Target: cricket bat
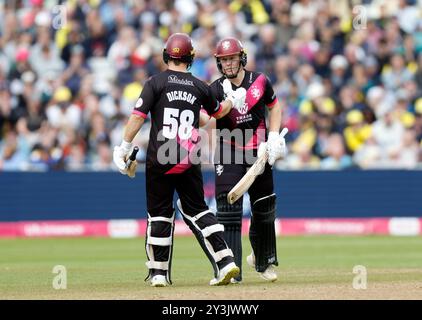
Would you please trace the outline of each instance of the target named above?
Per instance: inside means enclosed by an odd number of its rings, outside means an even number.
[[[227,196],[227,200],[229,204],[232,204],[242,197],[244,193],[246,193],[255,180],[257,176],[262,173],[266,163],[268,159],[268,152],[265,152],[259,156],[255,162],[242,178],[230,191]],[[283,128],[282,132],[280,134],[281,139],[287,134],[288,130],[287,128]]]
[[[131,154],[126,162],[127,174],[130,178],[134,178],[135,176],[137,165],[136,157],[138,150],[139,152],[139,147],[135,146]]]

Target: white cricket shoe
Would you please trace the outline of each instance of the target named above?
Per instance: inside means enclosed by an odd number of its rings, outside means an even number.
[[[166,287],[168,284],[165,276],[163,275],[156,275],[152,277],[150,281],[152,287]]]
[[[220,270],[217,278],[210,280],[210,285],[213,286],[227,285],[230,284],[232,278],[234,278],[238,276],[240,272],[240,268],[236,266],[237,265],[233,262],[227,265]]]
[[[278,278],[274,265],[269,265],[265,271],[263,272],[259,272],[260,276],[265,280],[271,282],[273,282],[277,280]],[[253,251],[251,254],[247,256],[246,260],[249,266],[255,268],[255,257]]]
[[[243,282],[240,280],[235,279],[237,278],[233,278],[230,280],[231,284],[240,284]]]

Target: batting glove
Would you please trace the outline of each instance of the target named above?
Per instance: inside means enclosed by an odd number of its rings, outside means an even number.
[[[243,106],[245,102],[246,98],[246,90],[242,87],[235,90],[232,89],[232,87],[231,82],[227,79],[225,79],[222,84],[224,93],[226,97],[226,99],[231,101],[232,103],[233,108],[237,109],[239,111]]]
[[[245,102],[246,96],[246,90],[243,88],[238,88],[237,90],[230,92],[232,93],[227,96],[227,99],[231,101],[233,106],[236,110],[240,111],[243,106]]]
[[[227,79],[225,79],[222,84],[223,88],[223,89],[225,96],[227,96],[233,91],[231,82]]]
[[[267,142],[268,162],[271,166],[274,165],[275,161],[286,156],[287,154],[287,149],[285,140],[284,136],[280,136],[278,132],[272,131],[270,131],[268,137]]]
[[[130,150],[133,144],[128,142],[124,141],[123,141],[120,146],[115,146],[114,149],[113,156],[113,160],[115,164],[121,173],[125,175],[128,173],[126,164],[126,160],[128,156]]]

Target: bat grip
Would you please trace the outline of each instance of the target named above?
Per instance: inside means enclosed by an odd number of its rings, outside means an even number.
[[[130,156],[129,155],[129,160],[132,161],[134,161],[136,158],[137,152],[139,151],[139,147],[137,146],[135,146]]]
[[[137,146],[135,146],[126,163],[126,168],[129,168],[130,164],[134,161],[136,160],[136,156],[139,150],[139,147]]]

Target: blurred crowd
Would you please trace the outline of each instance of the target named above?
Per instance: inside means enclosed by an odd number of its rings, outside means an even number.
[[[162,50],[167,37],[174,32],[187,32],[193,37],[196,55],[191,72],[208,83],[220,76],[213,55],[216,42],[223,37],[234,36],[242,40],[248,55],[247,69],[264,72],[270,79],[284,110],[283,125],[288,127],[288,158],[275,164],[277,168],[290,169],[401,168],[416,168],[422,164],[422,0],[357,1],[341,0],[248,0],[178,0],[174,1],[160,0],[0,0],[0,171],[25,170],[93,170],[98,171],[115,170],[112,160],[112,148],[121,142],[123,129],[147,78],[164,69]],[[144,161],[149,129],[148,120],[133,142],[141,147],[137,160]]]

